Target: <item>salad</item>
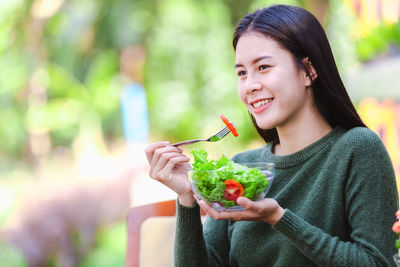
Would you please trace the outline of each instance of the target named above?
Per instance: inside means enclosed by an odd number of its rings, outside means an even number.
[[[236,202],[237,198],[241,196],[254,200],[264,196],[264,193],[269,185],[269,181],[264,173],[259,168],[250,168],[244,165],[236,163],[223,156],[217,160],[207,160],[208,154],[204,149],[195,149],[191,151],[194,157],[194,162],[192,165],[193,171],[189,172],[191,183],[194,188],[195,193],[202,198],[211,203],[216,203],[225,208],[230,208],[238,205]]]

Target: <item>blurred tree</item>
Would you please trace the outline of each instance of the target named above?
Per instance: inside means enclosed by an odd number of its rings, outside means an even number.
[[[222,112],[239,126],[244,125],[241,135],[242,141],[247,143],[256,136],[248,123],[248,115],[236,95],[236,77],[233,69],[234,57],[231,41],[234,26],[240,18],[250,10],[273,4],[289,4],[303,6],[316,14],[326,28],[340,70],[344,73],[360,59],[368,60],[387,47],[387,43],[399,40],[398,24],[380,30],[357,42],[357,51],[347,31],[354,21],[341,0],[264,0],[248,1],[206,0],[201,2],[193,0],[134,0],[97,1],[93,0],[16,0],[0,2],[0,114],[0,158],[16,158],[34,152],[48,154],[56,146],[70,146],[80,136],[93,132],[108,144],[123,136],[120,109],[120,92],[126,81],[121,75],[120,52],[133,45],[143,44],[149,57],[145,63],[143,84],[147,91],[150,116],[150,128],[152,133],[173,140],[205,136],[215,131],[222,124],[217,117]]]
[[[135,1],[119,0],[110,2],[89,0],[84,1],[42,0],[20,0],[16,1],[0,1],[0,103],[2,110],[0,114],[0,157],[14,159],[24,154],[34,156],[46,155],[55,147],[60,145],[70,147],[73,141],[84,132],[100,133],[109,142],[121,137],[122,129],[119,106],[121,89],[124,81],[120,78],[119,54],[121,49],[132,44],[143,42],[153,20],[154,1],[139,0]]]
[[[363,62],[368,62],[378,57],[394,55],[400,55],[400,20],[396,23],[392,24],[382,24],[373,29],[369,34],[357,40],[356,41],[356,49],[358,58]]]
[[[253,10],[259,9],[264,7],[268,7],[268,6],[281,4],[286,5],[302,6],[302,4],[303,4],[301,0],[255,0],[257,1],[253,1],[251,6],[250,9]]]
[[[338,69],[342,76],[344,76],[351,70],[356,67],[359,62],[357,58],[355,44],[352,38],[351,33],[351,27],[354,22],[354,17],[351,13],[349,9],[344,5],[343,0],[330,0],[329,10],[328,11],[326,23],[326,30],[332,49]]]
[[[223,0],[223,2],[228,9],[229,9],[231,16],[231,25],[236,25],[241,18],[247,14],[250,6],[251,6],[252,2],[253,1],[233,0]]]
[[[7,243],[0,240],[0,261],[2,265],[2,266],[19,267],[26,267],[27,263],[22,253],[18,248],[12,245],[7,242]]]
[[[120,222],[116,224],[108,226],[104,228],[98,230],[93,251],[89,254],[79,263],[78,267],[102,267],[119,266],[123,266],[125,262],[126,246],[126,226],[125,222]]]
[[[231,17],[228,9],[222,1],[209,0],[200,2],[192,0],[167,0],[159,2],[157,9],[157,19],[146,43],[148,58],[145,70],[145,86],[148,92],[150,120],[151,129],[153,133],[162,133],[172,140],[206,136],[222,127],[222,123],[218,118],[219,114],[223,113],[239,125],[247,115],[240,109],[241,105],[236,93],[236,76],[233,68],[234,62],[234,54],[231,44],[232,32]]]
[[[25,36],[19,33],[23,30],[23,22],[22,18],[27,14],[28,9],[23,0],[17,1],[1,1],[0,4],[0,106],[1,110],[0,115],[0,157],[4,157],[9,156],[14,157],[21,154],[27,138],[27,132],[24,126],[24,114],[26,107],[24,88],[28,82],[29,76],[30,61],[24,48],[24,42]]]

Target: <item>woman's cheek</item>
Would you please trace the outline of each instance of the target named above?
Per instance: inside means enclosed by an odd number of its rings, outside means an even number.
[[[245,102],[246,98],[245,100],[245,95],[243,91],[243,89],[241,89],[240,85],[238,88],[238,95],[241,101],[245,104],[246,104]]]

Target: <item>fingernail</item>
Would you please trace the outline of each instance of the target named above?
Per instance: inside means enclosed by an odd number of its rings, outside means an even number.
[[[239,197],[236,202],[240,205],[242,205],[246,202],[245,201],[243,198]]]

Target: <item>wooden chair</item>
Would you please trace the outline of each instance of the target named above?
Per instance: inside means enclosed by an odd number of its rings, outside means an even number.
[[[164,267],[173,266],[173,243],[175,234],[176,210],[176,200],[166,200],[168,201],[159,202],[131,208],[128,213],[127,220],[127,240],[126,263],[126,267],[140,267],[162,266]],[[205,218],[205,213],[201,211],[202,219],[203,223]],[[146,238],[141,238],[141,235],[146,235]]]
[[[144,222],[148,219],[152,217],[156,217],[165,216],[174,217],[176,212],[176,200],[169,200],[167,201],[159,202],[141,206],[130,208],[127,219],[127,244],[126,263],[126,267],[139,267],[140,249],[140,243],[141,227]],[[157,257],[157,252],[153,255]],[[174,234],[169,232],[168,234]]]

